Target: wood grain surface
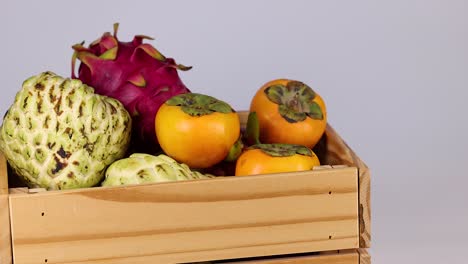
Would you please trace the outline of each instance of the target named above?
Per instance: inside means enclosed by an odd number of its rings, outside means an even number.
[[[357,169],[352,167],[335,169],[244,177],[227,177],[214,179],[147,185],[106,188],[93,188],[65,191],[53,191],[24,194],[20,192],[10,195],[13,243],[15,264],[32,263],[167,263],[202,261],[212,259],[223,259],[352,248],[359,247]]]

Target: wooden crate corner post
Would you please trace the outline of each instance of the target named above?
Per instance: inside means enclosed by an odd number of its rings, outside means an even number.
[[[7,166],[6,159],[0,151],[0,264],[8,264],[12,263],[12,255],[11,240],[10,223],[9,214],[8,187]]]
[[[359,263],[362,264],[371,264],[371,257],[367,250],[362,248],[360,248],[359,250],[358,248],[359,258]]]

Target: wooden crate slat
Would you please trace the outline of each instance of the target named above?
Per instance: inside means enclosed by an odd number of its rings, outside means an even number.
[[[220,263],[231,264],[359,264],[359,253],[355,249],[351,250],[344,250],[329,252],[322,252],[317,254],[294,256],[278,257],[274,257],[266,259],[249,260],[241,261],[216,262],[216,264],[222,264]]]
[[[145,257],[163,263],[205,260],[206,256],[217,256],[221,259],[349,248],[357,248],[359,243],[357,174],[356,167],[339,169],[245,177],[230,177],[206,180],[111,188],[95,188],[66,191],[41,192],[33,194],[10,194],[13,242],[15,249],[15,260],[19,263],[42,263],[46,258],[51,263],[67,263],[75,261],[90,260],[102,261],[118,257],[135,259]]]
[[[268,258],[264,258],[252,260],[234,260],[201,262],[193,263],[191,264],[360,264],[360,256],[357,250],[341,250],[338,252],[329,252],[306,255],[282,257],[283,256],[272,256]],[[117,258],[97,260],[81,262],[70,262],[67,264],[126,264],[130,263],[135,264],[160,263],[173,263],[170,258],[163,259],[159,258],[156,259],[151,256],[141,256],[143,257],[125,258]]]
[[[300,242],[274,245],[256,246],[252,246],[244,248],[229,248],[187,252],[183,251],[177,252],[171,252],[149,255],[122,256],[116,244],[107,243],[104,245],[115,253],[104,256],[98,251],[103,250],[95,240],[89,247],[84,248],[66,243],[59,245],[60,249],[55,248],[53,254],[48,257],[41,253],[39,248],[35,247],[30,253],[22,256],[17,261],[15,257],[15,263],[45,263],[46,258],[48,263],[84,263],[88,264],[93,263],[187,263],[195,261],[205,261],[215,259],[230,259],[242,257],[256,257],[306,252],[309,249],[319,249],[325,244],[314,242]],[[201,243],[205,239],[191,239],[190,241],[194,243]],[[47,247],[43,249],[50,253],[52,249]],[[95,255],[103,256],[99,258],[94,258]],[[140,244],[134,245],[137,248]],[[151,243],[150,240],[145,242]]]

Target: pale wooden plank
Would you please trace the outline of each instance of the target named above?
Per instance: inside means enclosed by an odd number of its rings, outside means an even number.
[[[81,245],[71,245],[67,243],[60,244],[60,249],[58,252],[56,247],[52,253],[51,248],[46,247],[43,249],[52,254],[47,256],[40,252],[39,247],[31,247],[33,251],[18,258],[15,257],[15,263],[45,263],[45,259],[49,263],[84,263],[88,264],[93,263],[136,263],[184,263],[213,260],[228,259],[250,257],[259,257],[267,255],[276,255],[296,253],[302,253],[312,248],[316,249],[327,248],[327,243],[323,244],[316,242],[299,242],[258,246],[238,247],[219,249],[212,249],[200,251],[186,251],[163,253],[151,255],[142,254],[131,256],[124,255],[119,251],[126,248],[117,247],[117,244],[108,243],[104,240],[99,243],[93,240],[92,244],[83,248]],[[101,250],[112,250],[115,254],[109,254],[104,257],[96,258],[96,255],[102,256]],[[204,239],[190,239],[190,243],[201,243],[206,240]],[[133,245],[134,249],[140,246],[141,242]],[[155,240],[145,240],[146,243],[151,243]],[[60,256],[71,253],[73,253],[73,256]],[[159,246],[161,242],[152,246]],[[224,237],[226,241],[230,237]]]
[[[14,194],[10,196],[12,208],[12,232],[16,263],[43,263],[46,258],[49,263],[65,263],[87,261],[82,263],[103,263],[107,260],[117,263],[117,259],[131,259],[134,264],[149,258],[155,263],[189,262],[208,260],[207,256],[223,259],[328,250],[358,247],[357,172],[356,168],[339,169],[244,177],[229,177],[196,181],[110,188],[95,188],[66,191],[52,191],[33,194]]]
[[[8,185],[7,164],[4,155],[0,151],[0,263],[3,264],[3,263],[7,264],[12,263],[11,243],[10,226],[9,214],[8,191]]]

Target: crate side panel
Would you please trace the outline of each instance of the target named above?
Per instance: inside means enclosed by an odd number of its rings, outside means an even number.
[[[360,247],[365,248],[370,248],[371,242],[371,201],[370,184],[371,186],[370,170],[366,167],[361,167],[359,170],[359,227],[360,231],[359,233],[360,243]]]
[[[360,234],[359,232],[360,240],[360,248],[369,248],[371,239],[371,209],[370,184],[371,178],[369,169],[367,166],[356,154],[339,135],[330,125],[327,125],[325,136],[321,141],[317,147],[321,152],[325,153],[323,162],[326,164],[335,165],[345,165],[357,167],[359,171],[359,202]]]
[[[358,247],[357,171],[354,167],[341,169],[247,177],[234,177],[186,182],[112,188],[97,188],[60,192],[44,192],[33,194],[19,194],[11,196],[13,231],[13,240],[16,263],[35,263],[42,262],[55,263],[113,258],[124,258],[146,256],[178,262],[185,261],[201,261],[217,252],[221,258],[232,258],[328,250]]]

